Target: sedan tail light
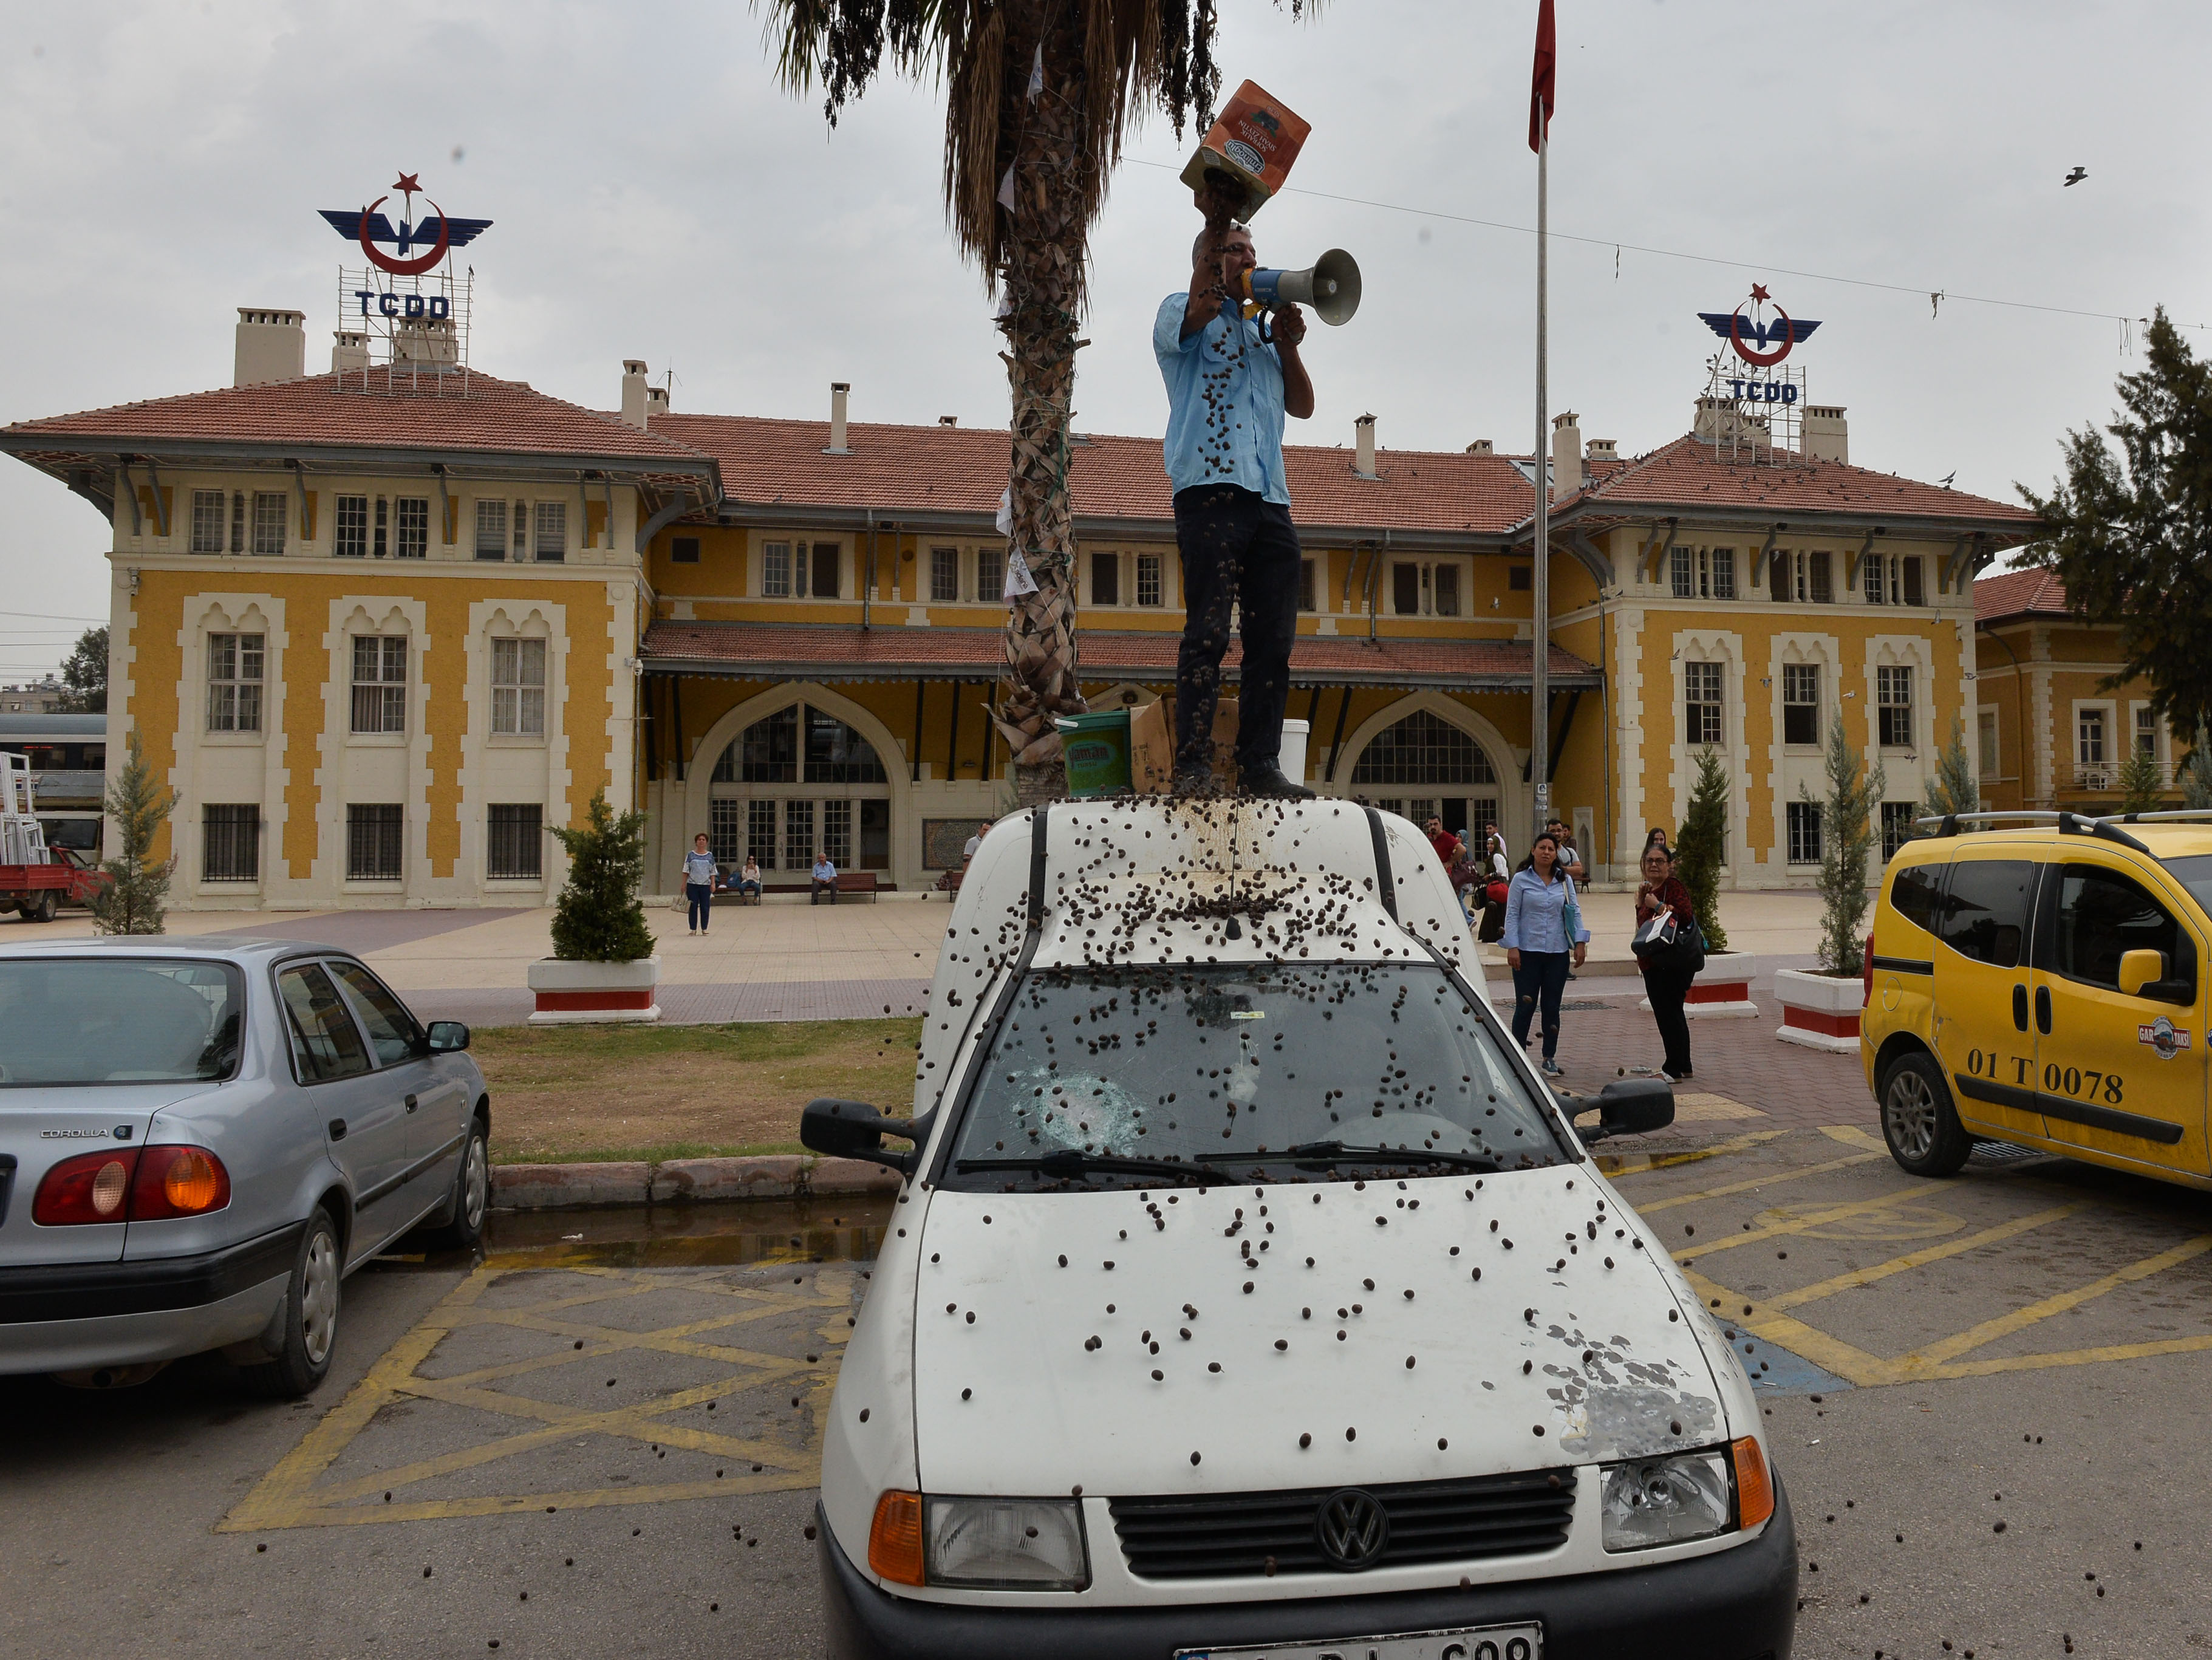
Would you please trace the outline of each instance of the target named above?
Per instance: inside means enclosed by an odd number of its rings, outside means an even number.
[[[196,1146],[126,1147],[75,1156],[52,1165],[40,1183],[32,1207],[34,1224],[48,1226],[148,1220],[199,1214],[223,1208],[230,1201],[230,1180],[223,1163],[211,1151]]]

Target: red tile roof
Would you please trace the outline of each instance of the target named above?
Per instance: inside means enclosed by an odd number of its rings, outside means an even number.
[[[1993,623],[2029,615],[2069,616],[2065,588],[2055,572],[2045,569],[2028,568],[1999,573],[1977,580],[1972,587],[1978,623]]]
[[[380,390],[380,371],[371,374],[368,392],[349,374],[343,392],[331,374],[155,399],[16,423],[0,429],[0,447],[28,456],[87,451],[112,454],[118,445],[158,451],[163,443],[229,444],[298,453],[334,447],[473,452],[636,463],[648,469],[704,472],[702,455],[670,437],[642,432],[615,418],[484,374],[422,377],[415,389]]]
[[[649,625],[642,655],[648,672],[732,674],[749,679],[910,680],[994,680],[1004,671],[1004,634],[997,629],[889,627],[867,630],[854,626],[660,620]],[[1435,686],[1462,690],[1527,688],[1532,666],[1531,643],[1505,640],[1382,640],[1301,635],[1292,650],[1291,675],[1296,685]],[[1086,628],[1079,636],[1082,672],[1087,679],[1135,678],[1162,681],[1173,678],[1178,632],[1112,632]],[[1552,684],[1570,690],[1598,685],[1595,667],[1554,645],[1548,659]],[[1231,679],[1237,677],[1242,648],[1233,644],[1224,666]]]
[[[830,432],[827,422],[670,413],[652,417],[652,429],[707,453],[720,461],[728,496],[742,505],[994,515],[1006,485],[1009,440],[1004,429],[866,424],[848,427],[848,455],[826,454]],[[1382,449],[1377,453],[1378,480],[1355,475],[1353,449],[1286,445],[1285,470],[1295,518],[1302,527],[1362,530],[1386,528],[1499,537],[1531,513],[1531,486],[1507,456]],[[1079,518],[1171,522],[1171,496],[1158,439],[1088,435],[1070,453],[1072,509]]]
[[[1600,479],[1555,509],[1555,518],[1617,507],[1779,510],[1799,514],[1877,514],[1889,520],[1984,520],[1994,532],[2021,537],[2032,534],[2038,522],[2030,509],[1838,462],[1793,459],[1781,465],[1720,459],[1711,444],[1688,434]]]

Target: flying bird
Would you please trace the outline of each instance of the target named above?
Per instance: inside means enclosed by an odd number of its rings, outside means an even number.
[[[1943,479],[1940,482],[1939,488],[1948,489],[1952,487],[1956,474],[1955,470]]]
[[[2077,165],[2073,167],[2070,173],[2063,181],[2063,187],[2069,187],[2082,181],[2087,176],[2086,167]]]

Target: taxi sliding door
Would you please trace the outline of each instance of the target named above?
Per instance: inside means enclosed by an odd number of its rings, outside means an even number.
[[[2049,871],[2039,912],[2034,956],[2039,1103],[2052,1140],[2115,1158],[2200,1176],[2208,1174],[2203,949],[2178,897],[2164,898],[2152,890],[2157,876],[2102,851],[2078,855]],[[2131,950],[2162,953],[2164,975],[2131,996],[2122,992],[2122,956]]]
[[[1959,1116],[1970,1131],[1992,1135],[2042,1137],[2046,1131],[2036,1093],[2037,1039],[2029,1018],[2028,933],[2039,866],[2028,859],[2002,856],[2013,849],[1962,850],[1953,863],[1938,916],[1934,972],[1935,1041]]]

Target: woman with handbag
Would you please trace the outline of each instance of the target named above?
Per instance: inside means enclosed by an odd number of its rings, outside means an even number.
[[[1555,1056],[1559,1031],[1559,1007],[1571,964],[1581,966],[1589,935],[1583,924],[1572,882],[1560,863],[1559,842],[1547,831],[1534,839],[1529,865],[1515,873],[1509,885],[1503,935],[1516,987],[1516,1006],[1511,1025],[1514,1037],[1525,1049],[1532,1020],[1541,1007],[1542,1072],[1549,1077],[1563,1075]]]
[[[1662,841],[1648,842],[1642,860],[1643,882],[1637,893],[1637,931],[1634,947],[1664,1050],[1663,1072],[1674,1083],[1692,1077],[1690,1034],[1684,1009],[1688,990],[1704,959],[1701,933],[1695,918],[1692,898],[1686,885],[1674,875],[1671,854]]]

